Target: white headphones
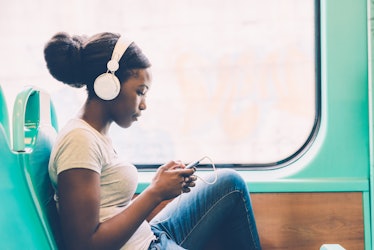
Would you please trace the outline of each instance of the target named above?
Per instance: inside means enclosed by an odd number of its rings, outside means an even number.
[[[94,82],[94,91],[98,97],[104,100],[111,100],[115,99],[118,95],[120,91],[120,83],[119,79],[115,76],[115,72],[119,69],[119,62],[121,58],[127,49],[133,41],[129,40],[125,40],[120,37],[116,43],[112,55],[111,60],[107,64],[107,71],[96,78]]]

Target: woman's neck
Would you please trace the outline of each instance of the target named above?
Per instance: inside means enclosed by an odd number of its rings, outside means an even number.
[[[107,114],[106,110],[103,105],[100,101],[92,100],[87,100],[83,106],[81,110],[78,115],[78,117],[84,120],[100,133],[106,136],[109,130],[111,123],[111,121],[107,118]]]

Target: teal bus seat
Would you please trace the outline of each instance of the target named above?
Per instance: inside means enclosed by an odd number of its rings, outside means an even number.
[[[31,245],[33,240],[32,235],[25,231],[25,219],[27,224],[32,224],[35,222],[34,217],[25,216],[25,209],[31,201],[28,197],[23,195],[27,189],[25,185],[20,171],[18,155],[11,150],[9,136],[9,121],[7,105],[3,92],[0,85],[0,156],[0,197],[2,205],[0,211],[0,249],[21,249],[26,248]],[[18,236],[23,234],[27,235],[26,236],[20,245]],[[19,200],[15,198],[19,196]]]
[[[18,183],[11,180],[11,184],[17,186],[20,190],[13,198],[18,201],[23,213],[19,215],[23,223],[23,231],[28,231],[21,234],[14,235],[13,240],[22,245],[28,241],[28,245],[24,247],[17,246],[15,249],[58,249],[61,245],[58,236],[58,215],[53,197],[54,193],[48,174],[48,165],[50,153],[52,148],[58,127],[54,108],[48,94],[41,90],[29,87],[17,95],[14,105],[13,112],[13,153],[16,157],[18,162],[9,170],[14,178],[19,178]],[[31,237],[27,234],[32,234],[32,244],[27,240]],[[9,249],[1,247],[2,242],[0,242],[0,249]]]
[[[7,140],[8,144],[10,141],[10,136],[9,123],[9,119],[7,106],[5,98],[1,85],[0,86],[0,122],[1,126],[0,129],[3,130],[5,136],[6,137],[1,139]]]
[[[32,224],[36,222],[35,217],[25,216],[25,208],[27,210],[32,201],[28,196],[24,196],[26,189],[19,166],[17,154],[13,153],[10,148],[8,141],[8,136],[5,132],[3,124],[0,122],[0,197],[2,205],[0,211],[0,249],[27,249],[28,246],[32,244],[32,238],[25,228],[25,224]],[[26,237],[22,240],[21,244],[18,244],[20,240],[20,235],[24,235],[25,233]]]

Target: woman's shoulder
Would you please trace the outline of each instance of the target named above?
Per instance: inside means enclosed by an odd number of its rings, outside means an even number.
[[[100,137],[100,134],[93,128],[87,123],[83,120],[78,118],[74,118],[74,119],[69,120],[58,134],[59,139],[60,138],[67,137],[73,137],[77,136],[90,137],[95,138]]]

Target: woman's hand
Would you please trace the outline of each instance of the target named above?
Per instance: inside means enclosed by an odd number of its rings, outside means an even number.
[[[185,165],[181,162],[177,161],[172,161],[168,163],[161,166],[156,173],[151,184],[150,188],[152,188],[155,194],[159,195],[160,200],[168,200],[176,197],[182,193],[190,192],[190,188],[195,186],[196,176],[193,175],[196,169],[185,169]]]

